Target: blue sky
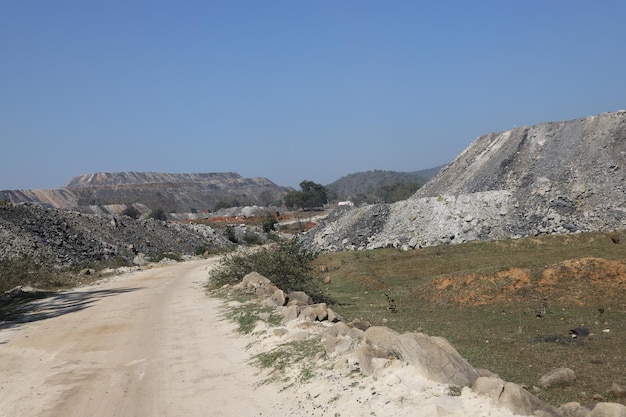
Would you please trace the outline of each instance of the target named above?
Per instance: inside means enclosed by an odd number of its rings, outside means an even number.
[[[485,1],[236,1],[68,1],[0,0],[0,189],[58,188],[75,175],[105,171],[207,172],[235,171],[246,177],[266,177],[280,185],[296,186],[304,179],[326,184],[350,173],[378,169],[410,172],[450,162],[480,134],[548,121],[564,120],[626,108],[625,1],[609,0],[598,2],[569,0]]]

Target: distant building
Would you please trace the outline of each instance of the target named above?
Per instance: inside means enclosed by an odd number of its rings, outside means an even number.
[[[340,201],[336,204],[339,206],[346,206],[353,207],[354,205],[355,204],[351,201]]]

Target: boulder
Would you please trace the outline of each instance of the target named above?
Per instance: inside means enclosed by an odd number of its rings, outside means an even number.
[[[581,406],[581,404],[577,402],[570,402],[563,404],[559,407],[559,411],[561,412],[563,417],[589,417],[590,411],[588,408]]]
[[[269,279],[256,272],[251,272],[245,276],[239,284],[234,287],[237,289],[241,289],[247,293],[254,294],[258,297],[265,297],[269,298],[274,296],[275,293],[278,289]]]
[[[341,354],[348,352],[353,346],[354,342],[351,338],[345,336],[342,338],[340,338],[336,346],[335,345],[334,353]]]
[[[308,305],[313,303],[312,299],[306,292],[302,291],[292,291],[287,294],[287,298],[289,302],[290,303],[295,300],[304,304],[304,305]]]
[[[303,319],[310,321],[322,321],[328,318],[328,314],[327,307],[325,303],[321,303],[317,304],[311,305],[304,307],[300,314]]]
[[[336,314],[331,308],[327,308],[328,315],[327,320],[330,322],[335,323],[339,321],[341,321],[341,317]]]
[[[452,384],[460,386],[471,386],[478,377],[478,373],[456,350],[447,340],[441,337],[437,337],[429,336],[423,333],[404,333],[397,338],[399,343],[395,351],[401,359],[421,370],[426,377],[441,383]]]
[[[356,352],[356,356],[361,372],[366,375],[371,375],[375,372],[375,367],[373,363],[373,358],[380,358],[389,359],[389,354],[386,350],[382,349],[369,345],[362,345]]]
[[[388,352],[393,353],[396,345],[399,334],[391,329],[381,326],[372,326],[365,331],[363,337],[363,341],[368,344],[376,346],[387,351]]]
[[[492,404],[497,404],[501,394],[504,388],[505,382],[501,379],[497,377],[493,376],[481,376],[476,379],[472,385],[472,390],[478,394],[483,396],[490,397]]]
[[[591,411],[588,417],[626,417],[626,406],[618,403],[614,403],[600,402],[602,403],[597,403]]]
[[[296,305],[292,305],[283,308],[283,309],[279,310],[283,317],[283,322],[287,322],[292,321],[298,318],[300,311],[301,307],[300,307]]]
[[[286,297],[283,291],[279,289],[277,289],[274,293],[271,298],[274,302],[276,306],[284,306],[286,302]]]
[[[365,320],[362,320],[356,319],[349,323],[350,327],[351,326],[359,329],[364,331],[368,329],[371,325],[369,321]]]
[[[561,416],[557,409],[544,403],[537,397],[530,393],[520,386],[511,382],[507,382],[504,386],[501,394],[497,403],[499,405],[505,407],[516,414],[525,415],[537,415],[541,414],[543,416]]]
[[[545,388],[553,386],[560,386],[569,385],[575,381],[576,377],[574,371],[568,368],[557,368],[545,374],[540,378],[539,383],[540,386]]]
[[[419,333],[406,333],[400,335],[396,332],[385,327],[375,326],[366,330],[363,336],[363,341],[368,344],[376,346],[398,356],[397,357],[420,370],[424,376],[438,382],[463,386],[471,386],[479,376],[475,369],[466,361],[446,339],[439,337],[434,337]]]
[[[361,340],[364,334],[364,331],[355,327],[356,328],[352,328],[348,331],[347,336],[348,336],[355,340]]]
[[[340,321],[336,323],[335,323],[333,327],[336,328],[337,334],[338,335],[346,335],[350,329],[344,322]]]
[[[619,384],[614,382],[612,385],[611,389],[611,393],[617,398],[626,398],[626,385]]]
[[[340,340],[339,338],[334,335],[328,334],[327,333],[324,337],[324,345],[326,352],[330,354],[335,352],[335,349]]]

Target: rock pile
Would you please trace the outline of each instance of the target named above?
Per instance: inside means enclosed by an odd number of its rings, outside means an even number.
[[[83,265],[88,262],[117,258],[123,259],[130,263],[136,258],[141,259],[166,252],[175,252],[181,254],[193,254],[199,248],[223,247],[231,244],[220,231],[201,225],[187,225],[167,223],[151,219],[143,220],[134,220],[125,216],[107,216],[91,215],[54,209],[45,209],[36,205],[6,203],[0,204],[0,259],[17,257],[23,255],[45,258],[60,266]]]
[[[324,353],[309,359],[318,373],[318,381],[296,389],[295,395],[303,396],[303,403],[310,407],[311,415],[330,415],[331,411],[341,414],[342,410],[353,414],[357,408],[362,416],[365,409],[378,415],[409,415],[423,413],[427,415],[484,415],[485,403],[500,410],[497,415],[573,416],[584,417],[626,415],[626,406],[604,402],[588,408],[577,403],[569,403],[557,408],[548,405],[519,385],[505,381],[485,370],[474,369],[454,348],[447,340],[420,333],[398,333],[386,327],[372,326],[365,320],[345,321],[324,304],[312,304],[310,297],[303,293],[285,294],[268,279],[255,272],[248,275],[231,289],[257,295],[259,305],[274,307],[283,318],[281,327],[275,327],[261,320],[254,332],[260,341],[250,346],[254,353],[271,351],[278,346],[313,339],[323,346]],[[553,383],[568,383],[575,377],[572,370],[560,369],[545,375],[544,387],[549,386],[548,379]],[[267,320],[268,313],[260,313],[259,318]],[[299,362],[296,367],[306,366]],[[367,386],[368,390],[359,392]]]
[[[505,239],[546,234],[620,230],[626,227],[626,219],[623,208],[626,204],[626,110],[563,122],[545,123],[530,127],[520,127],[500,133],[491,133],[480,137],[414,195],[410,199],[389,205],[383,204],[343,210],[311,231],[305,239],[312,248],[324,251],[372,249],[391,246],[404,249],[477,240]]]

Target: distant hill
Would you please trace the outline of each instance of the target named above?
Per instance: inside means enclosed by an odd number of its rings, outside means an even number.
[[[353,173],[342,177],[325,187],[339,200],[358,200],[370,197],[380,198],[384,190],[388,190],[392,187],[398,184],[415,184],[419,185],[413,191],[413,192],[437,174],[445,165],[438,167],[411,172],[403,172],[380,170],[374,170],[363,172]]]
[[[178,174],[147,172],[115,172],[88,174],[72,178],[63,188],[51,190],[10,190],[0,191],[0,199],[7,199],[17,203],[34,203],[50,208],[70,209],[88,213],[105,214],[118,214],[131,205],[144,215],[157,208],[170,212],[184,213],[189,212],[211,210],[223,207],[242,205],[269,205],[281,201],[283,196],[292,188],[279,186],[265,178],[245,178],[234,172]]]

